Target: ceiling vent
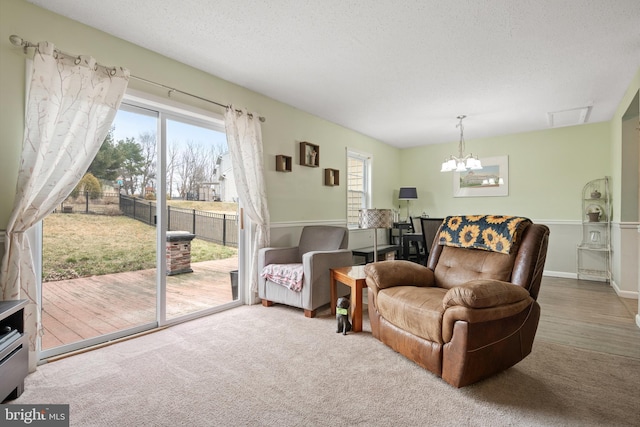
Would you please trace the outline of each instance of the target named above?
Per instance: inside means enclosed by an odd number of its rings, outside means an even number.
[[[550,128],[554,128],[577,125],[586,123],[588,120],[592,109],[592,105],[588,106],[551,112],[548,112],[548,122]]]

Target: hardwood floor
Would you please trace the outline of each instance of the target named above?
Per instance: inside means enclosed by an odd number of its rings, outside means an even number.
[[[544,276],[538,299],[541,309],[541,317],[538,328],[536,339],[562,344],[604,353],[620,355],[640,359],[640,330],[635,322],[638,304],[638,300],[619,298],[609,283],[550,277]]]

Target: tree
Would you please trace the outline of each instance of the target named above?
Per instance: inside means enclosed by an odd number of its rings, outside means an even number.
[[[91,199],[97,199],[101,197],[102,191],[102,187],[100,182],[91,172],[87,172],[79,182],[70,195],[73,197],[78,197],[81,193],[88,192]]]
[[[141,146],[136,142],[134,138],[126,138],[126,140],[119,140],[116,148],[122,156],[123,160],[120,168],[119,173],[123,181],[123,185],[122,187],[127,195],[135,195],[140,183],[142,172],[142,166],[144,159],[142,152]]]
[[[122,154],[117,148],[113,138],[114,127],[111,128],[107,135],[96,156],[89,167],[87,171],[97,178],[107,181],[113,181],[117,179],[122,162],[123,161]]]
[[[167,149],[166,174],[166,181],[167,195],[168,199],[171,199],[173,191],[174,177],[176,170],[179,166],[179,152],[176,143],[170,143]]]
[[[193,142],[189,141],[186,148],[181,151],[179,161],[177,167],[177,177],[178,179],[177,186],[179,194],[182,199],[186,199],[188,194],[191,190],[197,157],[195,153],[195,147]]]
[[[146,132],[139,135],[139,143],[142,160],[140,166],[141,174],[140,181],[141,191],[143,196],[146,196],[146,188],[150,186],[156,178],[156,133]]]

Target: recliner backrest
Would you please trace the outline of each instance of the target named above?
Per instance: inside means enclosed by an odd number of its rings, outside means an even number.
[[[528,224],[520,233],[517,246],[513,248],[510,254],[504,254],[475,249],[451,247],[441,245],[435,242],[430,252],[427,267],[433,270],[437,286],[449,289],[475,279],[488,278],[512,282],[527,289],[533,299],[537,298],[545,262],[549,231],[548,227],[540,224]]]
[[[510,281],[514,263],[516,257],[515,253],[509,254],[504,254],[477,249],[461,248],[437,245],[436,251],[441,248],[440,254],[436,265],[434,271],[436,286],[448,289],[461,285],[471,280],[482,279],[494,279],[504,281]]]
[[[348,237],[349,235],[347,227],[327,226],[305,226],[302,231],[299,244],[299,254],[301,259],[303,254],[312,251],[329,251],[348,248]]]

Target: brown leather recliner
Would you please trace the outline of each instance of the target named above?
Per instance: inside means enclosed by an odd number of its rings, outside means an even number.
[[[443,222],[434,240],[426,266],[407,261],[384,261],[367,265],[365,269],[368,292],[368,309],[373,335],[388,346],[457,387],[466,386],[513,366],[531,352],[540,314],[540,308],[537,299],[547,252],[549,231],[548,227],[525,220],[518,225],[508,254],[481,249],[446,246],[449,237],[440,233],[450,231],[447,225],[452,219],[465,217],[447,217]],[[460,246],[466,246],[463,234],[465,230],[460,230]],[[467,231],[466,238],[476,238],[478,234]],[[468,217],[473,219],[486,217]]]

